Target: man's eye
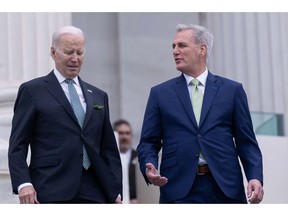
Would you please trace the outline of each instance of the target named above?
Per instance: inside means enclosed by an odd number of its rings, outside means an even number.
[[[66,52],[65,53],[65,54],[70,55],[74,54],[73,53],[73,51],[68,51]]]

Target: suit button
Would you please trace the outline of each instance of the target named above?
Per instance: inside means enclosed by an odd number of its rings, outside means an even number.
[[[199,158],[199,155],[197,154],[196,153],[195,158]]]
[[[198,134],[197,137],[200,138],[202,137],[201,134]]]

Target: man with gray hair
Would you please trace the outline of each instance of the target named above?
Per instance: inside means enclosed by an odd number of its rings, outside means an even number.
[[[46,76],[40,77],[24,83],[20,86],[15,104],[8,154],[10,174],[14,193],[19,195],[20,203],[26,204],[43,203],[121,203],[122,187],[122,170],[119,152],[109,117],[109,106],[107,93],[82,80],[79,75],[84,58],[85,48],[85,41],[83,31],[73,26],[64,26],[54,33],[52,38],[51,55],[55,63],[55,68]],[[31,152],[28,165],[26,160],[29,147]]]
[[[207,67],[208,58],[211,52],[213,43],[213,35],[204,26],[178,24],[172,47],[177,70],[181,72],[180,76],[151,88],[143,122],[140,142],[137,148],[141,171],[148,185],[152,184],[160,187],[160,203],[248,203],[260,203],[263,198],[263,172],[262,155],[254,133],[246,94],[241,83],[213,74]],[[248,183],[246,195],[243,181],[241,167],[240,160]],[[159,154],[160,150],[162,155],[158,172]]]

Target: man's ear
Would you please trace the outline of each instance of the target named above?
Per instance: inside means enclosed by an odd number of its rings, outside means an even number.
[[[51,47],[50,51],[50,55],[52,56],[53,59],[55,56],[55,48],[53,47]]]
[[[207,45],[203,43],[202,45],[201,43],[201,47],[200,50],[201,48],[200,52],[200,56],[202,57],[207,55]]]

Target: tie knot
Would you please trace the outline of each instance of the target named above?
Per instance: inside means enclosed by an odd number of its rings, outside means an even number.
[[[72,79],[67,79],[64,81],[68,84],[73,84],[74,82],[74,80]]]
[[[191,82],[192,85],[197,86],[199,85],[199,80],[197,79],[193,79]]]

